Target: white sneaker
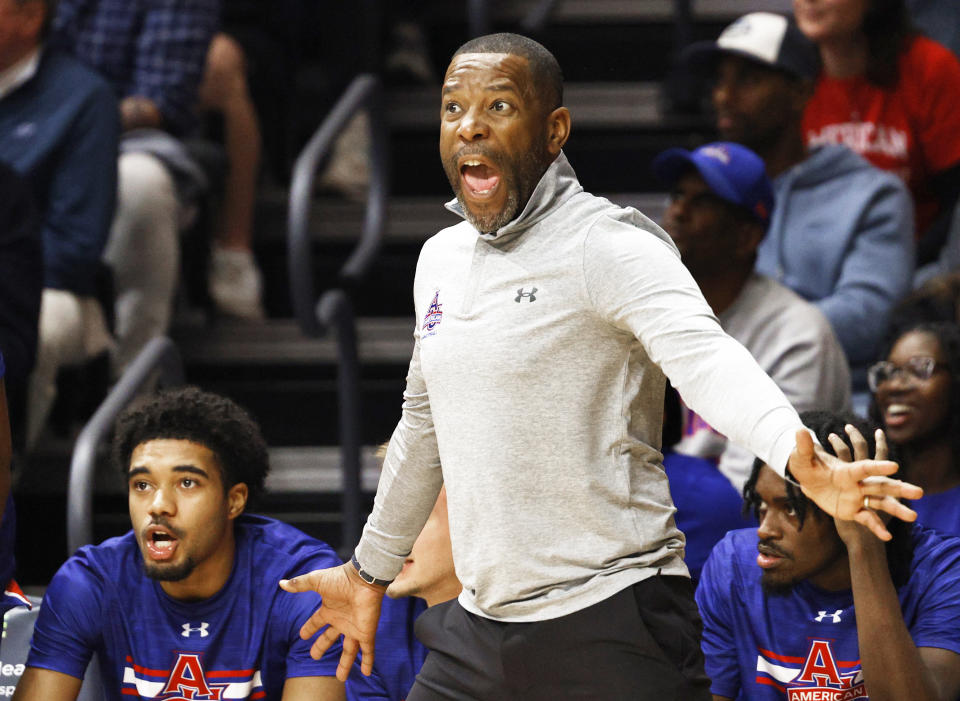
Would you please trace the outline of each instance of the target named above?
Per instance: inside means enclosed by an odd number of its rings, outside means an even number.
[[[362,201],[367,195],[370,177],[369,148],[370,141],[369,132],[369,119],[365,111],[361,111],[354,115],[334,143],[328,165],[319,178],[318,185],[321,190],[331,190],[355,202]]]
[[[262,300],[262,277],[251,251],[238,249],[227,249],[214,244],[212,248],[208,278],[209,293],[218,311],[230,316],[251,320],[263,320],[265,316]]]

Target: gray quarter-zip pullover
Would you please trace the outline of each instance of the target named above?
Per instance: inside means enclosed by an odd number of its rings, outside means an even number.
[[[424,244],[414,284],[417,325],[401,420],[391,439],[375,503],[356,553],[366,572],[387,580],[397,575],[444,482],[447,487],[450,526],[456,572],[464,586],[459,602],[472,613],[504,621],[535,621],[562,616],[584,608],[658,572],[685,575],[683,537],[674,524],[672,502],[659,451],[666,373],[690,406],[725,435],[751,449],[782,473],[801,423],[795,411],[746,350],[722,330],[667,234],[644,215],[584,192],[563,153],[548,169],[521,215],[493,234],[479,234],[467,221],[443,230]]]

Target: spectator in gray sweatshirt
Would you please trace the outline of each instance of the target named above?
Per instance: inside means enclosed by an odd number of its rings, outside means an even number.
[[[765,237],[757,249],[756,272],[773,278],[817,306],[829,320],[845,352],[852,371],[855,409],[865,412],[869,397],[865,369],[877,358],[892,307],[910,291],[914,266],[913,205],[907,186],[895,175],[879,170],[845,146],[831,144],[808,148],[803,140],[802,119],[819,67],[816,49],[786,17],[762,12],[745,15],[725,29],[715,42],[695,43],[685,55],[690,64],[716,74],[712,97],[718,130],[724,140],[743,144],[761,156],[773,181],[776,201]]]

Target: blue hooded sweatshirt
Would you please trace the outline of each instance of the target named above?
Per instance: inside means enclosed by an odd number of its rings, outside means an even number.
[[[913,208],[908,189],[896,175],[877,169],[845,146],[827,145],[812,150],[808,158],[775,178],[775,205],[769,229],[758,250],[756,271],[774,278],[817,306],[831,323],[851,365],[854,387],[865,387],[865,367],[876,359],[892,307],[910,291],[914,262]]]

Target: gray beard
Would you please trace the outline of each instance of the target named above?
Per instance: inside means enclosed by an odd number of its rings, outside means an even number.
[[[534,146],[534,151],[510,165],[510,169],[504,169],[502,173],[502,187],[511,182],[516,184],[507,193],[503,208],[498,212],[475,215],[468,210],[460,185],[460,176],[455,164],[455,160],[443,163],[445,173],[467,221],[481,233],[494,233],[518,216],[529,200],[533,192],[551,163],[551,159],[545,143]],[[473,152],[486,155],[488,151],[483,148],[475,148]]]
[[[467,221],[482,233],[494,233],[511,221],[519,214],[519,198],[516,190],[512,190],[507,195],[504,207],[498,212],[493,212],[476,216],[469,210],[462,195],[462,191],[457,191],[456,195]]]

